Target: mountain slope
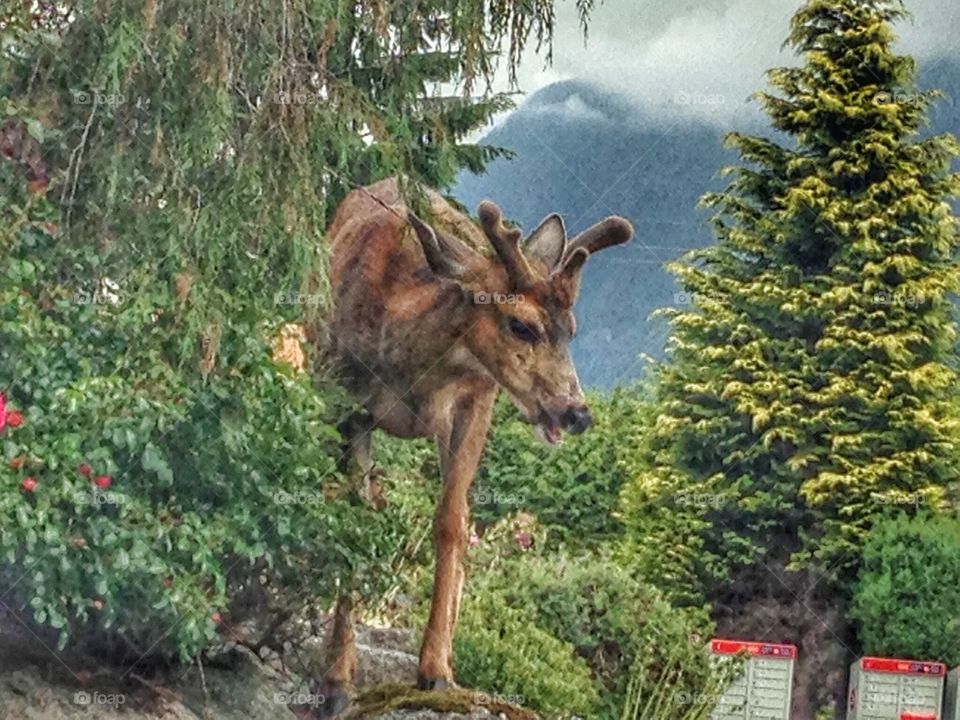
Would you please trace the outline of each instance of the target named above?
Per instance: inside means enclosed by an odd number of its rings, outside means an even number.
[[[568,81],[542,88],[484,137],[482,142],[511,148],[517,155],[511,160],[499,159],[481,176],[464,173],[455,189],[456,198],[472,209],[486,196],[498,202],[508,216],[529,231],[549,212],[561,212],[572,234],[610,214],[622,214],[634,223],[637,235],[630,245],[601,252],[587,264],[577,312],[580,330],[572,348],[585,386],[607,388],[636,379],[644,370],[641,354],[662,358],[667,334],[666,323],[650,314],[657,309],[687,301],[663,266],[687,250],[713,242],[704,212],[695,207],[702,193],[723,186],[717,172],[737,159],[722,146],[723,132],[715,127],[644,112],[616,94],[582,82]],[[960,65],[944,61],[920,67],[920,86],[944,88],[953,98],[960,97]],[[932,114],[932,130],[960,132],[954,99],[943,100]]]

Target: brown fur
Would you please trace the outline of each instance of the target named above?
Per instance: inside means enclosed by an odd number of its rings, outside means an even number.
[[[609,218],[567,244],[561,220],[552,215],[522,244],[519,232],[504,227],[498,207],[487,201],[480,206],[480,226],[429,189],[422,195],[426,222],[411,213],[395,179],[352,192],[341,204],[328,231],[332,242],[331,277],[334,305],[330,336],[346,383],[366,409],[366,414],[343,424],[362,473],[370,473],[369,434],[375,427],[399,437],[433,437],[438,444],[443,486],[434,521],[436,560],[432,605],[420,655],[420,686],[438,688],[453,682],[452,640],[464,578],[462,564],[469,528],[469,490],[483,450],[496,394],[504,388],[528,421],[539,426],[547,439],[557,442],[562,430],[583,431],[590,421],[568,347],[576,328],[572,310],[579,288],[580,268],[590,252],[628,240],[632,230],[624,219]],[[347,686],[352,670],[351,634],[342,605],[331,644],[341,657],[325,674],[325,687]]]

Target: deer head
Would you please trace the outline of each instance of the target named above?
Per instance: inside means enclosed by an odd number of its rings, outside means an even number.
[[[581,433],[593,424],[568,348],[577,328],[572,310],[578,296],[582,267],[592,253],[628,241],[634,232],[629,222],[620,217],[609,217],[569,241],[560,215],[550,215],[524,240],[520,231],[505,227],[499,207],[486,200],[477,209],[481,227],[496,254],[490,259],[455,237],[436,230],[411,213],[410,218],[432,272],[444,281],[459,285],[468,308],[463,339],[470,352],[508,394],[529,423],[535,425],[541,438],[552,445],[561,442],[564,432]]]

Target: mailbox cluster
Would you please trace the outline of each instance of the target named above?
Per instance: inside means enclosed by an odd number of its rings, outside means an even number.
[[[846,720],[960,720],[960,667],[948,673],[944,663],[872,657],[864,657],[851,665]],[[710,716],[710,720],[790,720],[791,693],[797,649],[794,645],[715,639],[710,642],[711,653],[718,658],[728,658],[739,655],[745,656],[744,670],[718,700]]]
[[[718,657],[729,657],[743,653],[747,655],[743,673],[728,688],[719,700],[711,716],[711,720],[788,720],[790,716],[791,693],[794,665],[797,655],[797,648],[792,645],[734,641],[717,639],[711,641],[711,652]]]

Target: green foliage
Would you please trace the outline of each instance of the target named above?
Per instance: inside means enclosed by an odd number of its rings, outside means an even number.
[[[644,676],[651,682],[664,680],[673,693],[691,695],[701,690],[709,675],[708,658],[703,648],[713,629],[704,614],[672,607],[655,587],[635,581],[623,566],[602,557],[588,556],[548,561],[547,566],[526,571],[539,625],[577,648],[578,653],[587,660],[603,689],[605,711],[613,718],[628,694],[628,681],[632,678],[637,681]],[[683,667],[683,674],[666,680],[662,673],[672,660]]]
[[[704,551],[703,534],[711,527],[706,515],[719,505],[720,494],[708,491],[705,483],[690,485],[689,479],[680,468],[679,450],[670,445],[663,423],[670,421],[662,415],[645,426],[624,435],[621,440],[625,447],[634,448],[629,465],[630,473],[621,490],[619,514],[625,526],[625,531],[618,550],[619,559],[641,580],[657,587],[677,606],[699,607],[705,602],[703,579],[710,576],[710,559]]]
[[[702,645],[698,657],[691,659],[683,647],[669,646],[656,674],[651,673],[643,654],[638,659],[637,666],[630,676],[619,720],[706,720],[712,717],[718,700],[744,667],[741,658],[730,658],[728,662],[717,663],[708,661]],[[693,678],[687,672],[690,667],[697,669]]]
[[[774,92],[758,94],[773,127],[790,138],[787,144],[733,133],[728,141],[741,155],[726,191],[706,196],[719,243],[672,266],[695,307],[672,312],[672,362],[660,371],[658,416],[648,445],[653,465],[628,491],[626,511],[633,516],[649,512],[660,521],[627,520],[640,533],[635,542],[661,551],[681,536],[692,551],[665,555],[658,569],[671,577],[732,577],[765,564],[813,567],[848,582],[853,577],[869,527],[891,510],[911,512],[921,503],[933,509],[945,504],[948,486],[958,479],[956,375],[951,352],[957,336],[949,295],[957,290],[957,224],[950,205],[960,186],[950,167],[959,149],[953,136],[918,137],[934,95],[917,92],[913,59],[893,53],[891,24],[903,14],[898,1],[809,0],[795,16],[788,43],[803,56],[803,64],[770,72]],[[677,500],[684,492],[709,500],[692,504]]]
[[[636,581],[616,559],[600,554],[541,553],[538,549],[547,532],[520,514],[490,529],[470,552],[468,593],[485,598],[495,598],[506,607],[521,611],[533,626],[566,644],[587,662],[601,699],[591,717],[617,718],[626,699],[630,680],[646,673],[648,684],[658,684],[666,667],[673,661],[683,663],[683,675],[668,681],[672,692],[689,697],[701,692],[711,673],[704,647],[713,627],[702,611],[675,609],[655,587]],[[517,528],[531,535],[533,545],[525,552],[518,541]]]
[[[137,649],[191,656],[216,634],[212,613],[230,606],[232,586],[250,583],[253,565],[291,603],[303,592],[329,602],[335,590],[331,579],[354,576],[370,590],[376,577],[360,571],[386,572],[403,539],[404,519],[325,499],[323,488],[334,476],[339,437],[331,423],[331,393],[318,394],[307,378],[271,361],[270,350],[253,332],[221,378],[205,383],[163,361],[168,336],[154,316],[159,306],[134,300],[113,303],[62,298],[39,300],[57,285],[44,261],[54,254],[54,237],[31,231],[0,284],[0,317],[3,327],[0,355],[4,384],[14,388],[7,401],[25,411],[24,424],[3,432],[0,474],[0,521],[6,529],[0,541],[0,552],[18,580],[13,594],[28,599],[36,620],[62,630],[61,641],[95,628],[115,630]],[[83,463],[91,466],[93,476],[111,476],[111,487],[101,490],[78,470]],[[20,481],[30,476],[38,482],[34,492],[21,491]]]
[[[321,366],[311,381],[272,361],[271,342],[285,321],[318,319],[327,305],[322,230],[339,199],[354,186],[398,172],[442,188],[465,166],[478,169],[499,151],[463,143],[463,138],[507,103],[505,96],[470,97],[470,87],[491,77],[503,43],[511,65],[528,37],[549,41],[552,9],[440,1],[424,3],[300,0],[280,6],[258,0],[206,7],[188,3],[82,1],[70,5],[69,18],[51,3],[35,16],[29,3],[5,7],[0,25],[0,392],[27,416],[23,427],[5,429],[0,472],[0,551],[15,599],[28,605],[36,621],[61,629],[60,642],[106,628],[122,637],[135,655],[145,652],[191,656],[215,635],[217,610],[243,615],[245,598],[256,586],[283,606],[329,601],[340,578],[375,596],[390,580],[407,547],[406,528],[416,525],[401,507],[380,515],[324,493],[337,483],[339,391]],[[97,489],[77,470],[82,462],[113,479],[109,489]],[[430,98],[427,90],[443,84],[464,88],[461,98]],[[28,475],[38,482],[31,492],[20,487]]]
[[[629,439],[641,435],[650,418],[650,406],[639,386],[616,390],[606,395],[591,395],[588,400],[596,423],[587,434],[567,437],[562,448],[547,447],[537,438],[528,425],[520,421],[514,408],[504,398],[498,406],[491,435],[472,493],[473,516],[480,525],[487,525],[519,510],[532,512],[549,531],[548,542],[550,547],[562,546],[588,548],[617,537],[623,532],[616,512],[620,489],[629,476],[635,450]]]
[[[952,666],[960,664],[960,617],[957,612],[960,601],[960,522],[954,517],[928,517],[923,515],[913,518],[903,517],[883,522],[874,528],[865,547],[863,566],[854,595],[851,616],[859,624],[859,635],[865,654],[938,660]]]
[[[457,678],[463,684],[496,693],[499,699],[529,707],[550,718],[594,717],[599,698],[586,663],[574,654],[572,646],[537,626],[523,608],[513,607],[495,594],[475,593],[465,597],[454,643]]]

